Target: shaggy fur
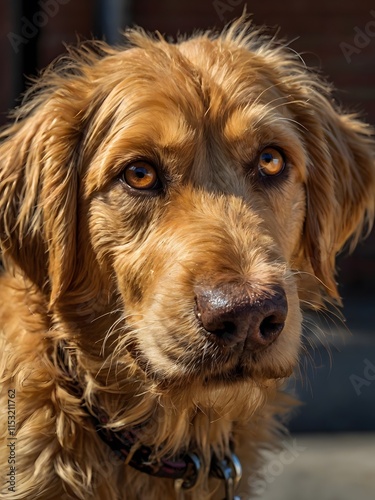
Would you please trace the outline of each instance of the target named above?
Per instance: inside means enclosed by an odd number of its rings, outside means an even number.
[[[194,491],[185,493],[185,499],[223,498],[222,485],[207,474],[211,453],[224,454],[232,441],[245,469],[241,490],[248,498],[259,463],[259,450],[277,442],[279,416],[289,404],[279,388],[296,366],[301,344],[301,306],[321,307],[326,299],[339,300],[335,280],[335,255],[351,237],[355,242],[373,217],[375,184],[373,148],[370,129],[353,116],[341,113],[331,100],[329,87],[305,68],[299,57],[293,52],[240,21],[220,34],[206,33],[171,44],[160,37],[151,38],[138,29],[127,34],[125,47],[112,48],[102,43],[84,44],[44,72],[14,115],[14,122],[2,132],[0,151],[0,231],[3,268],[0,280],[1,385],[1,432],[0,463],[1,493],[5,499],[9,485],[9,431],[5,415],[11,389],[16,394],[16,487],[11,499],[94,500],[175,499],[173,481],[146,476],[117,460],[95,433],[93,421],[56,360],[57,344],[63,340],[87,407],[102,407],[110,417],[109,427],[118,430],[139,425],[139,439],[163,456],[172,456],[186,449],[198,450],[207,467]],[[228,348],[202,327],[195,303],[197,286],[211,290],[229,284],[247,289],[249,294],[264,293],[276,285],[284,290],[289,308],[282,334],[264,350],[254,352],[246,341]],[[139,159],[155,166],[160,187],[141,190],[130,186],[124,172]],[[285,169],[276,176],[261,175],[258,156],[267,146],[279,149],[285,158]]]

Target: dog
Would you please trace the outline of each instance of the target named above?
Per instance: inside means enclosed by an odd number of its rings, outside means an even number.
[[[122,47],[111,47],[102,42],[84,42],[46,70],[27,93],[11,124],[2,131],[0,149],[0,232],[3,269],[0,277],[1,399],[2,404],[0,462],[2,495],[18,499],[197,499],[234,498],[235,490],[250,499],[265,448],[277,446],[285,417],[294,403],[283,391],[285,380],[295,371],[303,344],[301,310],[340,301],[335,276],[335,256],[350,240],[353,246],[373,220],[375,196],[374,145],[371,128],[333,103],[331,87],[309,69],[293,51],[241,18],[220,33],[206,32],[171,43],[138,29],[130,30]]]

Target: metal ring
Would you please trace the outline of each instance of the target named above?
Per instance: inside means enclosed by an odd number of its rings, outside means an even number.
[[[237,456],[232,452],[220,460],[214,453],[211,463],[211,473],[218,478],[225,481],[226,500],[235,500],[234,492],[241,478],[242,474],[242,468],[239,460]]]
[[[201,460],[198,454],[192,452],[187,454],[188,459],[190,460],[190,465],[189,463],[188,469],[184,477],[181,485],[182,489],[187,490],[193,488],[196,484],[200,475],[202,468]]]
[[[231,463],[234,473],[234,481],[236,487],[240,481],[242,477],[242,467],[239,459],[235,453],[231,452],[230,456],[228,457]]]

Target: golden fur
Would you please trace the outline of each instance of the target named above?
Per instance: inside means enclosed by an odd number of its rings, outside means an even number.
[[[6,498],[9,448],[6,412],[9,389],[16,392],[16,488],[12,499],[174,499],[173,481],[144,475],[118,461],[96,434],[90,417],[56,362],[56,346],[62,338],[76,357],[76,374],[87,404],[105,408],[113,430],[142,424],[140,440],[165,456],[196,448],[208,464],[211,452],[225,453],[232,438],[245,471],[241,492],[251,494],[251,477],[256,477],[260,449],[277,443],[278,419],[289,403],[279,388],[296,366],[301,343],[301,306],[321,307],[325,300],[339,300],[335,280],[335,255],[351,237],[356,242],[364,225],[371,224],[374,209],[375,175],[371,130],[353,116],[340,112],[331,100],[329,87],[308,70],[295,53],[239,21],[220,34],[205,33],[171,44],[160,37],[151,38],[138,29],[127,34],[125,47],[112,48],[102,43],[84,44],[44,72],[14,115],[14,123],[3,131],[0,147],[0,235],[4,270],[0,278],[1,385],[1,442],[0,453],[1,493]],[[195,285],[204,283],[213,288],[224,283],[238,283],[253,290],[282,285],[288,301],[288,314],[282,334],[266,349],[256,355],[221,349],[204,334],[194,311]],[[136,193],[119,180],[126,165],[142,158],[157,166],[165,184],[161,193]],[[276,179],[260,179],[255,164],[260,151],[269,145],[281,148],[287,159],[287,172]],[[223,498],[223,490],[205,473],[196,488],[185,499]]]

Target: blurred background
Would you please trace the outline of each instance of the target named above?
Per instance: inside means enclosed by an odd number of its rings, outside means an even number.
[[[8,110],[18,104],[20,95],[28,85],[28,76],[34,75],[79,38],[102,38],[113,44],[121,41],[121,30],[128,26],[137,25],[175,38],[178,33],[192,33],[195,29],[221,28],[228,22],[241,14],[245,6],[256,24],[269,26],[274,34],[279,28],[279,36],[293,41],[291,47],[302,54],[306,63],[329,77],[337,89],[336,98],[349,110],[360,113],[370,124],[375,125],[375,3],[371,0],[314,0],[270,0],[261,2],[234,0],[0,0],[0,64],[3,69],[0,79],[0,124],[6,124]],[[304,383],[297,379],[290,384],[290,390],[296,393],[303,402],[290,423],[294,441],[289,442],[290,449],[289,460],[280,454],[269,457],[265,481],[257,486],[260,497],[269,500],[334,500],[373,500],[375,496],[375,232],[349,257],[338,259],[339,277],[344,304],[345,324],[336,312],[307,318],[305,328],[306,353],[301,362]]]

